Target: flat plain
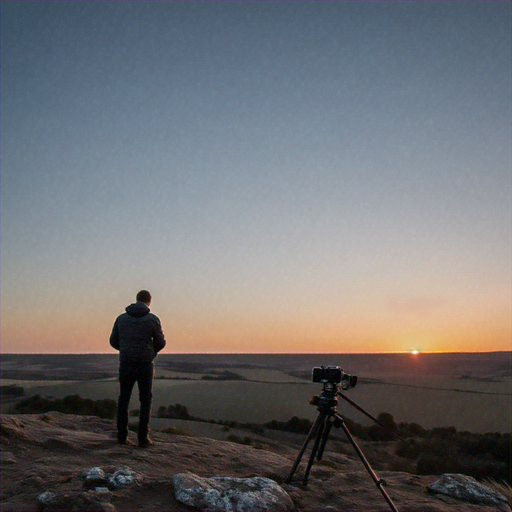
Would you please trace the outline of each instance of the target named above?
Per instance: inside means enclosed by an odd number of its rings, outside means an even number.
[[[343,393],[374,416],[382,412],[391,413],[396,422],[417,423],[425,428],[455,426],[459,431],[484,432],[510,432],[512,403],[511,384],[511,352],[486,353],[384,354],[163,354],[157,357],[153,394],[153,414],[160,407],[178,403],[186,406],[191,415],[207,419],[262,423],[272,420],[286,421],[295,416],[313,420],[318,412],[309,403],[311,396],[321,394],[322,384],[311,382],[311,369],[317,366],[340,366],[346,373],[358,375],[358,385]],[[1,386],[15,384],[24,388],[25,396],[36,394],[46,397],[60,398],[74,394],[93,399],[118,399],[117,354],[90,354],[84,355],[40,354],[34,355],[2,354],[1,359]],[[337,410],[344,416],[366,425],[372,422],[341,399]],[[12,399],[2,396],[2,412],[7,412],[13,405]],[[135,389],[130,409],[138,409],[138,395]]]

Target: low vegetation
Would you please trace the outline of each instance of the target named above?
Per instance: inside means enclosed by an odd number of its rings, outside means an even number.
[[[157,417],[161,418],[176,419],[184,419],[188,420],[192,419],[188,411],[187,407],[180,404],[175,404],[168,407],[163,406],[159,407],[157,413]]]
[[[93,415],[102,418],[111,419],[115,418],[117,405],[115,401],[110,399],[94,400],[80,397],[79,395],[70,395],[60,399],[44,398],[39,395],[34,395],[18,402],[13,408],[15,413],[24,414],[35,414],[55,411],[69,414],[86,415]]]
[[[171,426],[160,430],[160,432],[172,435],[179,435],[184,436],[195,437],[195,435],[192,431],[185,429],[180,428],[175,426]]]
[[[215,371],[201,377],[201,380],[221,380],[223,381],[228,380],[232,381],[233,380],[247,380],[246,378],[237,373],[225,370],[227,371]]]
[[[481,479],[486,477],[510,482],[510,434],[491,433],[479,434],[467,432],[458,432],[454,429],[433,429],[424,432],[423,436],[410,439],[407,443],[400,441],[395,452],[395,462],[391,469],[398,470],[408,470],[411,465],[417,474],[463,473]]]
[[[487,478],[507,482],[511,482],[510,465],[510,434],[488,433],[481,434],[464,431],[460,432],[454,427],[439,427],[428,430],[415,423],[396,423],[391,414],[384,412],[376,417],[385,428],[377,424],[365,426],[345,417],[345,423],[354,437],[369,442],[392,442],[395,447],[394,453],[388,457],[387,470],[403,471],[418,474],[462,473],[480,479]],[[176,404],[167,408],[160,407],[158,417],[195,420],[223,425],[228,428],[242,428],[257,434],[264,434],[265,429],[285,431],[305,435],[311,430],[312,423],[309,419],[294,417],[285,422],[274,420],[263,424],[208,420],[192,416],[185,405]],[[398,441],[393,431],[400,435],[406,441]]]
[[[24,389],[22,386],[18,386],[18,385],[13,384],[11,385],[6,385],[0,386],[0,393],[2,396],[9,397],[19,397],[24,395],[25,394]]]

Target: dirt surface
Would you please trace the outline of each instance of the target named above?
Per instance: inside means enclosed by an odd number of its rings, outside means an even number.
[[[146,449],[117,445],[115,438],[115,425],[113,421],[89,416],[78,416],[53,412],[39,415],[5,415],[1,416],[2,454],[1,512],[34,512],[38,509],[36,497],[45,491],[60,493],[83,490],[82,474],[87,468],[100,467],[106,471],[112,471],[120,467],[129,468],[140,476],[138,484],[111,492],[108,498],[118,511],[183,511],[191,510],[174,499],[171,477],[176,473],[190,471],[200,476],[227,476],[238,477],[261,476],[274,479],[288,492],[298,511],[389,511],[389,507],[359,460],[347,454],[327,452],[323,461],[314,465],[307,488],[301,486],[302,464],[297,473],[297,480],[290,485],[284,483],[297,454],[295,450],[280,447],[279,454],[271,450],[272,444],[265,445],[264,449],[216,439],[152,432],[156,445]],[[387,481],[387,491],[400,512],[445,512],[457,510],[489,512],[493,507],[464,503],[454,499],[431,494],[427,490],[427,485],[436,480],[436,476],[419,476],[398,472],[381,471],[378,475]]]

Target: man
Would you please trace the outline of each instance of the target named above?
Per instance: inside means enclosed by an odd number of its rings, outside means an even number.
[[[120,392],[117,410],[117,439],[119,444],[131,444],[128,440],[128,410],[131,394],[136,381],[138,385],[140,404],[138,439],[139,447],[148,447],[154,443],[149,436],[149,424],[151,411],[152,393],[152,384],[154,372],[154,359],[159,351],[165,347],[166,343],[159,318],[150,312],[151,295],[147,290],[142,290],[136,295],[136,303],[126,306],[126,313],[120,315],[115,321],[110,339],[110,345],[120,352],[119,378],[120,386]]]

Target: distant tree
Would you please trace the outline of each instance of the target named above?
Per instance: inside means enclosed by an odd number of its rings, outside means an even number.
[[[190,415],[187,407],[181,404],[173,404],[175,405],[170,405],[166,408],[165,406],[160,406],[157,412],[157,416],[161,418],[178,419],[192,419],[192,416]]]
[[[395,453],[397,456],[409,459],[415,459],[419,456],[423,449],[422,445],[413,440],[406,442],[400,441],[397,446]]]
[[[50,405],[48,400],[42,397],[38,394],[32,396],[20,401],[14,406],[14,410],[19,413],[30,413],[34,414],[46,412],[49,410],[55,410],[53,409],[49,409]]]
[[[109,399],[103,399],[101,400],[93,401],[93,406],[91,414],[102,418],[111,418],[109,419],[115,418],[117,410],[117,404],[115,400]]]
[[[56,406],[63,412],[72,414],[76,414],[85,409],[85,410],[89,409],[90,405],[87,401],[83,399],[78,395],[70,395],[63,398],[60,402],[60,405],[57,400]]]
[[[190,415],[188,411],[187,407],[181,404],[175,404],[173,407],[171,404],[168,408],[168,418],[183,419],[190,419]]]
[[[402,435],[410,437],[421,437],[425,435],[426,431],[423,427],[416,423],[409,423],[401,422],[398,426],[398,430]]]
[[[457,432],[457,431],[455,427],[435,427],[429,433],[430,437],[434,437],[444,439],[452,439],[456,436]]]
[[[367,433],[368,439],[376,441],[387,441],[396,438],[392,432],[397,430],[397,426],[392,415],[386,412],[378,414],[377,419],[385,428],[378,424],[373,425],[369,427]]]
[[[353,436],[358,437],[362,439],[366,438],[367,436],[368,427],[366,427],[354,421],[349,418],[344,418],[344,421],[347,427]]]
[[[49,399],[43,398],[39,395],[34,395],[17,403],[14,408],[16,412],[24,414],[33,414],[42,413],[50,411],[56,411],[69,414],[90,415],[111,419],[115,417],[116,411],[116,403],[114,400],[106,399],[96,401],[82,398],[78,395],[69,395],[61,399]]]
[[[377,418],[380,422],[382,424],[387,428],[393,430],[397,430],[397,426],[394,420],[394,418],[392,414],[385,412],[381,412],[377,417]]]
[[[312,426],[312,422],[308,419],[302,418],[295,416],[289,420],[284,422],[273,420],[264,424],[264,427],[275,430],[280,430],[292,432],[297,433],[308,433]]]
[[[442,473],[446,471],[448,467],[447,461],[440,457],[427,455],[423,455],[418,461],[417,466],[417,473],[421,475],[437,475]]]
[[[4,385],[6,386],[1,386],[0,391],[0,393],[6,396],[13,396],[17,397],[25,395],[24,394],[24,388],[20,386],[16,385]]]

